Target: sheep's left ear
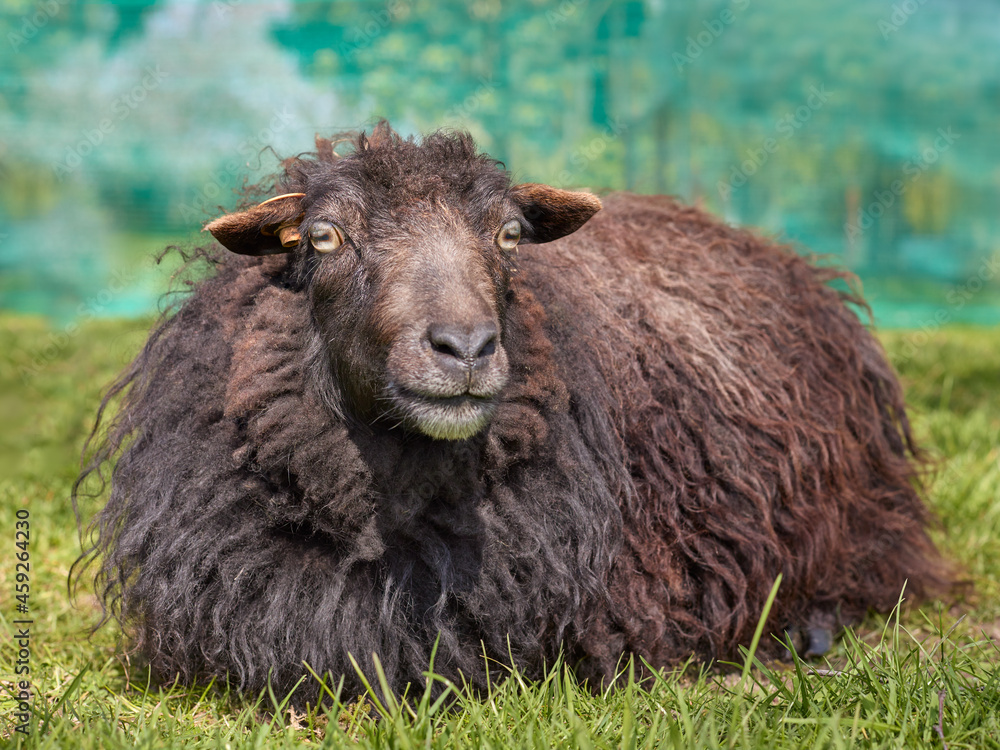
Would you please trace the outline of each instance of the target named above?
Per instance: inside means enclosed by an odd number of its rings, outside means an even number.
[[[204,227],[224,246],[231,251],[240,254],[257,256],[292,252],[300,240],[298,227],[303,218],[302,203],[303,193],[290,193],[272,198],[248,210],[226,215],[212,221]]]
[[[529,224],[524,241],[531,243],[545,243],[567,235],[577,230],[598,211],[603,207],[599,197],[589,193],[567,191],[542,184],[526,183],[512,187],[511,196],[521,209],[522,213]]]

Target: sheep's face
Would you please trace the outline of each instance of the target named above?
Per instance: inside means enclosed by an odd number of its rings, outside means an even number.
[[[244,253],[295,252],[308,281],[315,324],[325,344],[342,408],[358,419],[419,432],[436,439],[461,440],[475,435],[488,423],[510,375],[505,339],[506,302],[519,244],[546,242],[574,231],[601,207],[597,197],[533,184],[510,186],[508,175],[487,157],[477,155],[468,136],[432,136],[419,145],[376,130],[371,139],[360,138],[356,153],[334,160],[303,163],[292,186],[302,190],[273,199],[245,212],[218,219],[207,227],[228,249]]]

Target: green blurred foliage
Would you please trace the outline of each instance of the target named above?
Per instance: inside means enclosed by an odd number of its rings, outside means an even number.
[[[886,293],[875,309],[881,320],[916,325],[926,322],[926,283],[936,299],[967,282],[1000,250],[1000,165],[996,126],[1000,106],[1000,6],[997,0],[872,2],[859,0],[805,7],[793,0],[583,0],[292,2],[285,5],[227,0],[111,3],[7,0],[0,4],[0,217],[1,306],[66,314],[119,266],[107,256],[119,233],[185,236],[236,201],[241,187],[276,168],[277,158],[310,149],[313,136],[366,126],[384,116],[406,135],[444,127],[469,129],[489,153],[504,161],[519,179],[592,187],[678,194],[736,223],[755,225],[818,252],[832,254]],[[994,272],[972,302],[950,311],[959,319],[1000,320],[1000,285]],[[68,251],[38,225],[79,238],[90,260],[83,262],[78,247]],[[72,279],[49,284],[48,268],[54,254]]]

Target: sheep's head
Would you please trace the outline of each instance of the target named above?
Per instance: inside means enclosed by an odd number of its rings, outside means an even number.
[[[341,157],[322,147],[316,159],[290,160],[280,195],[248,210],[219,218],[205,227],[231,252],[253,255],[293,252],[312,302],[314,323],[325,344],[342,408],[358,419],[417,431],[437,439],[459,440],[473,436],[487,425],[510,374],[505,341],[505,316],[518,245],[552,241],[579,229],[602,205],[596,196],[535,184],[513,185],[499,163],[477,152],[470,136],[435,134],[419,143],[402,139],[383,123],[369,136],[357,136],[353,152]]]

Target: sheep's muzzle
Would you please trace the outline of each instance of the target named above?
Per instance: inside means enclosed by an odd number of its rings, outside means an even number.
[[[487,425],[496,407],[497,400],[508,379],[509,368],[506,352],[500,340],[499,326],[491,318],[461,324],[434,322],[419,333],[412,331],[395,343],[389,355],[388,368],[391,377],[387,395],[392,404],[393,411],[407,427],[436,439],[460,440],[472,437]]]

